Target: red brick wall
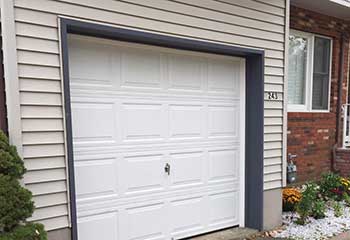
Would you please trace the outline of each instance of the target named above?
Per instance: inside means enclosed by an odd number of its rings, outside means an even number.
[[[332,149],[336,142],[336,116],[338,93],[339,69],[340,60],[339,58],[342,33],[350,33],[350,24],[338,19],[307,10],[291,6],[290,28],[301,31],[315,33],[333,38],[331,85],[330,113],[296,113],[292,112],[288,113],[287,151],[289,153],[298,155],[296,162],[298,169],[298,175],[299,181],[311,180],[319,177],[321,173],[331,169]],[[344,58],[345,63],[343,67],[344,74],[343,93],[342,102],[346,103],[347,90],[348,68],[348,50],[349,39],[347,36],[345,44],[347,48]]]
[[[337,150],[336,159],[336,167],[341,175],[345,177],[349,177],[350,175],[350,149],[339,149]]]

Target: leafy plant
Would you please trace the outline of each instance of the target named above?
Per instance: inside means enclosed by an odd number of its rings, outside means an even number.
[[[314,183],[309,183],[305,185],[305,188],[303,192],[302,191],[302,196],[300,202],[296,205],[296,210],[299,215],[299,219],[295,222],[298,224],[303,225],[305,224],[308,217],[312,215],[314,203],[316,201],[318,192],[318,186]]]
[[[350,206],[350,197],[348,193],[344,193],[343,196],[344,201],[347,206]]]
[[[321,219],[326,217],[325,213],[326,211],[326,203],[321,199],[319,199],[315,201],[313,205],[312,212],[312,216],[316,219]]]
[[[13,177],[18,179],[22,177],[25,172],[25,168],[23,162],[19,156],[15,147],[10,145],[7,137],[1,130],[0,132],[0,173],[6,175]]]
[[[334,201],[333,203],[333,207],[332,205],[334,212],[334,216],[337,217],[341,217],[343,214],[343,209],[342,205],[338,202]]]
[[[295,211],[296,207],[297,204],[299,203],[302,196],[300,191],[298,189],[294,188],[286,188],[284,189],[283,190],[283,211]]]
[[[34,224],[30,223],[28,224],[23,226],[23,225],[15,227],[10,233],[7,233],[0,235],[0,240],[47,240],[47,233],[46,233],[42,224]]]
[[[341,199],[343,192],[339,190],[342,185],[340,176],[331,172],[328,173],[324,174],[323,173],[321,180],[319,184],[320,188],[320,192],[325,198],[329,198],[339,200],[340,197]]]
[[[5,175],[0,174],[0,228],[6,230],[4,231],[9,231],[15,227],[20,222],[31,216],[33,212],[34,208],[34,204],[31,200],[32,195],[31,192],[21,186],[17,180]]]
[[[47,240],[47,236],[45,232],[43,224],[37,224],[27,223],[26,219],[32,216],[34,209],[34,204],[32,200],[32,193],[21,185],[19,181],[23,176],[26,170],[23,162],[19,156],[15,147],[10,145],[8,139],[4,133],[0,131],[0,240]]]

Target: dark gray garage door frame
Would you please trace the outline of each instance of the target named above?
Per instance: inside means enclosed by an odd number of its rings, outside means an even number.
[[[72,227],[72,240],[77,240],[77,225],[76,206],[73,149],[71,113],[69,78],[68,45],[68,34],[76,34],[122,41],[152,45],[171,48],[209,53],[231,56],[242,57],[246,59],[246,97],[245,162],[246,166],[245,173],[245,226],[251,228],[261,230],[263,226],[263,157],[264,129],[264,50],[251,49],[197,40],[187,39],[140,31],[114,27],[62,18],[60,20],[62,58],[64,85],[64,96],[66,127],[66,141],[68,152],[68,171],[69,175],[71,219]]]

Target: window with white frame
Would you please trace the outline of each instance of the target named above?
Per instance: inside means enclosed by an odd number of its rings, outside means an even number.
[[[288,91],[288,110],[296,112],[313,111],[329,111],[330,86],[331,70],[331,60],[332,42],[331,38],[321,36],[313,34],[291,30],[289,40]]]

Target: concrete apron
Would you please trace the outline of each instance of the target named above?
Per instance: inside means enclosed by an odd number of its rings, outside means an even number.
[[[350,232],[346,232],[339,234],[339,235],[332,238],[330,239],[333,240],[349,240],[350,238]]]
[[[187,240],[235,240],[249,238],[259,232],[256,230],[251,229],[247,228],[231,228],[224,230],[215,232],[202,235],[195,237],[187,238]]]

